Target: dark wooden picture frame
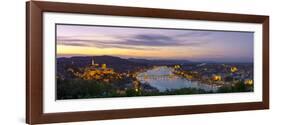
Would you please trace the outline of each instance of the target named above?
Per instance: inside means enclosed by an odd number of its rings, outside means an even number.
[[[47,123],[65,122],[82,121],[93,120],[116,119],[123,118],[144,117],[187,114],[206,113],[216,112],[237,111],[247,110],[269,109],[269,16],[252,15],[219,13],[209,12],[188,11],[161,9],[141,8],[95,5],[47,2],[31,1],[26,3],[26,79],[26,122],[30,124]],[[156,18],[200,20],[209,21],[241,22],[244,23],[255,23],[262,24],[262,39],[263,43],[262,68],[263,73],[262,74],[263,78],[262,85],[262,102],[233,103],[229,104],[213,104],[207,105],[181,106],[167,107],[147,108],[129,109],[113,110],[91,111],[72,112],[60,113],[44,113],[43,110],[43,34],[43,12],[51,12],[74,13],[86,14],[109,15],[119,16]]]

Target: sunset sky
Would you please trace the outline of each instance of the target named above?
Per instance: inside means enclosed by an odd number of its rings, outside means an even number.
[[[123,58],[134,58],[157,59],[177,59],[195,61],[205,61],[228,62],[253,62],[253,33],[249,32],[235,32],[211,31],[180,29],[182,30],[174,29],[162,29],[140,28],[116,27],[92,26],[70,25],[61,25],[57,25],[57,53],[58,57],[82,56],[106,55],[117,56]]]

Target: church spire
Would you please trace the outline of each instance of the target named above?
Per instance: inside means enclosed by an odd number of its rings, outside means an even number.
[[[92,60],[91,65],[94,66],[95,64],[93,57]]]

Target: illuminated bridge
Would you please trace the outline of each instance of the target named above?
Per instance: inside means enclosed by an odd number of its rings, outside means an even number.
[[[137,76],[138,79],[143,80],[151,79],[155,80],[159,80],[172,79],[176,78],[178,76],[171,74],[167,74],[163,75],[141,75]]]

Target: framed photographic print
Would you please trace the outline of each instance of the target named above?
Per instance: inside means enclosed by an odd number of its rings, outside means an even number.
[[[26,26],[27,41],[26,78],[26,122],[30,124],[64,122],[111,119],[141,117],[188,114],[250,110],[269,109],[269,17],[260,15],[230,14],[224,13],[189,11],[161,9],[127,7],[81,4],[31,1],[26,4],[27,15]]]

